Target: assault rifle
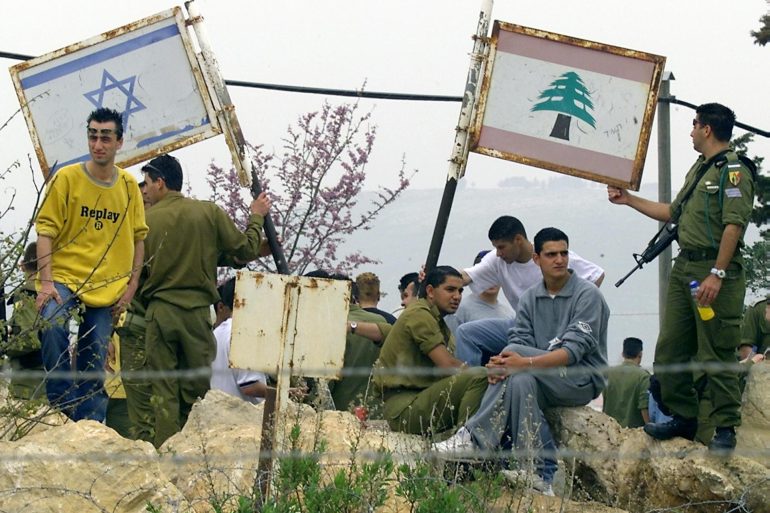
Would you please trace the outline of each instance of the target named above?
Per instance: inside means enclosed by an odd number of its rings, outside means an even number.
[[[669,220],[649,242],[642,254],[632,254],[637,264],[637,265],[615,284],[615,287],[619,287],[635,272],[643,267],[643,265],[652,261],[663,251],[670,246],[673,241],[677,239],[678,233],[678,224]]]

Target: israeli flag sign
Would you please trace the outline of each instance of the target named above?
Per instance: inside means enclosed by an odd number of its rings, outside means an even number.
[[[109,107],[122,113],[124,126],[123,146],[117,157],[117,164],[125,167],[221,133],[212,99],[207,88],[180,7],[166,11],[81,42],[14,66],[10,70],[41,167],[46,177],[55,161],[58,167],[89,159],[86,131],[86,120],[90,112],[99,107]]]

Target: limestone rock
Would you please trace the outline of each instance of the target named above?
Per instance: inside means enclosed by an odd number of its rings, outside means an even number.
[[[190,501],[196,511],[210,511],[209,500],[212,496],[223,504],[231,504],[238,495],[250,495],[257,480],[257,470],[261,440],[263,404],[253,405],[217,390],[210,390],[202,401],[195,404],[183,430],[166,441],[160,450],[162,470]],[[302,426],[295,444],[297,450],[310,452],[319,450],[319,443],[323,441],[324,452],[321,460],[331,473],[336,465],[346,466],[354,459],[361,461],[381,449],[392,450],[395,459],[414,457],[427,448],[426,443],[419,437],[373,429],[364,429],[356,417],[346,412],[328,411],[318,414],[310,406],[291,403],[277,425],[279,440],[275,452],[288,452],[291,448],[290,433],[294,425]]]
[[[184,496],[164,478],[159,469],[157,453],[150,444],[125,440],[112,430],[97,422],[83,421],[76,423],[72,422],[37,433],[31,434],[16,442],[0,442],[0,511],[89,513],[105,511],[127,513],[145,512],[148,503],[160,508],[164,513],[186,511],[188,506]]]
[[[741,413],[743,422],[737,431],[738,451],[770,467],[770,392],[770,362],[761,362],[752,366],[749,375],[743,397]]]
[[[612,418],[585,407],[556,409],[549,413],[552,427],[562,449],[575,454],[575,475],[579,488],[589,498],[637,512],[647,511],[656,507],[663,508],[691,504],[686,511],[708,513],[725,510],[728,503],[744,504],[752,511],[767,511],[770,503],[770,470],[755,461],[738,455],[725,458],[714,457],[703,445],[678,438],[663,442],[656,441],[645,435],[641,429],[622,429]],[[571,466],[571,458],[565,458],[567,467]]]

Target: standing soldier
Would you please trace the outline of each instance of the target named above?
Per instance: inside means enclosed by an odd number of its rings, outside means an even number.
[[[660,221],[678,220],[679,254],[675,260],[668,287],[664,321],[655,351],[655,371],[661,385],[663,403],[674,413],[670,422],[644,425],[645,432],[654,438],[664,440],[679,436],[692,440],[697,432],[698,400],[691,370],[668,371],[665,367],[694,361],[711,366],[704,368],[707,379],[705,392],[712,405],[708,420],[717,428],[709,447],[713,450],[725,451],[735,448],[735,427],[740,424],[740,396],[737,370],[729,367],[736,364],[735,353],[740,337],[740,325],[745,289],[745,271],[740,249],[753,205],[755,168],[751,162],[738,156],[729,146],[736,115],[728,108],[714,102],[697,107],[691,133],[694,149],[701,154],[686,176],[685,183],[672,204],[659,203],[630,194],[626,190],[608,186],[608,198],[612,203],[628,205],[647,216]],[[716,316],[706,321],[699,316],[697,305],[713,308]],[[698,280],[701,284],[693,300],[689,283]]]
[[[221,255],[237,263],[245,263],[259,256],[263,221],[271,203],[264,192],[250,204],[250,217],[244,233],[240,231],[224,211],[213,203],[184,197],[180,192],[183,184],[183,171],[176,158],[161,154],[142,167],[145,184],[142,191],[145,199],[152,207],[147,210],[147,221],[150,231],[147,239],[146,274],[140,296],[146,305],[145,357],[147,370],[172,372],[152,378],[154,415],[154,442],[157,448],[169,437],[179,431],[186,421],[194,401],[210,389],[210,376],[204,372],[195,376],[178,377],[173,371],[193,369],[208,371],[216,353],[216,343],[211,327],[210,307],[220,299],[216,287],[216,268]]]

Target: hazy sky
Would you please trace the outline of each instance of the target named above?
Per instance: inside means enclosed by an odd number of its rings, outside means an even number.
[[[359,88],[365,81],[367,90],[458,96],[463,90],[480,2],[473,0],[390,0],[384,3],[367,0],[286,0],[278,2],[251,0],[195,0],[203,14],[211,42],[224,76],[229,79],[345,89]],[[769,7],[765,0],[743,0],[726,4],[723,0],[648,0],[644,2],[549,0],[522,2],[497,0],[493,8],[492,18],[668,57],[666,68],[677,77],[671,87],[673,95],[695,104],[716,100],[733,108],[741,121],[770,130],[770,49],[754,45],[749,33]],[[378,125],[378,138],[369,168],[370,184],[392,184],[403,153],[408,167],[420,169],[413,185],[422,188],[443,187],[459,104],[362,100],[362,109],[373,110],[373,122]],[[32,55],[43,54],[163,10],[176,4],[157,0],[100,3],[72,0],[57,2],[30,0],[23,2],[4,2],[0,26],[0,50]],[[247,139],[273,149],[279,147],[287,125],[302,113],[317,109],[326,98],[316,95],[229,88]],[[473,154],[467,170],[467,186],[493,187],[502,179],[513,176],[545,178],[559,175]],[[685,172],[695,157],[689,137],[693,112],[685,107],[672,107],[673,187],[678,190]],[[199,196],[207,196],[202,176],[211,157],[222,163],[229,158],[222,136],[178,152]],[[0,169],[34,154],[23,118],[18,115],[0,134]],[[0,125],[19,107],[8,73],[0,73]],[[654,130],[644,172],[644,183],[657,181],[657,142]],[[30,188],[28,174],[16,171],[11,179],[22,199],[18,216],[22,216]],[[770,142],[760,136],[752,151],[770,158]],[[16,62],[0,59],[5,68]],[[333,103],[349,99],[327,97]]]

